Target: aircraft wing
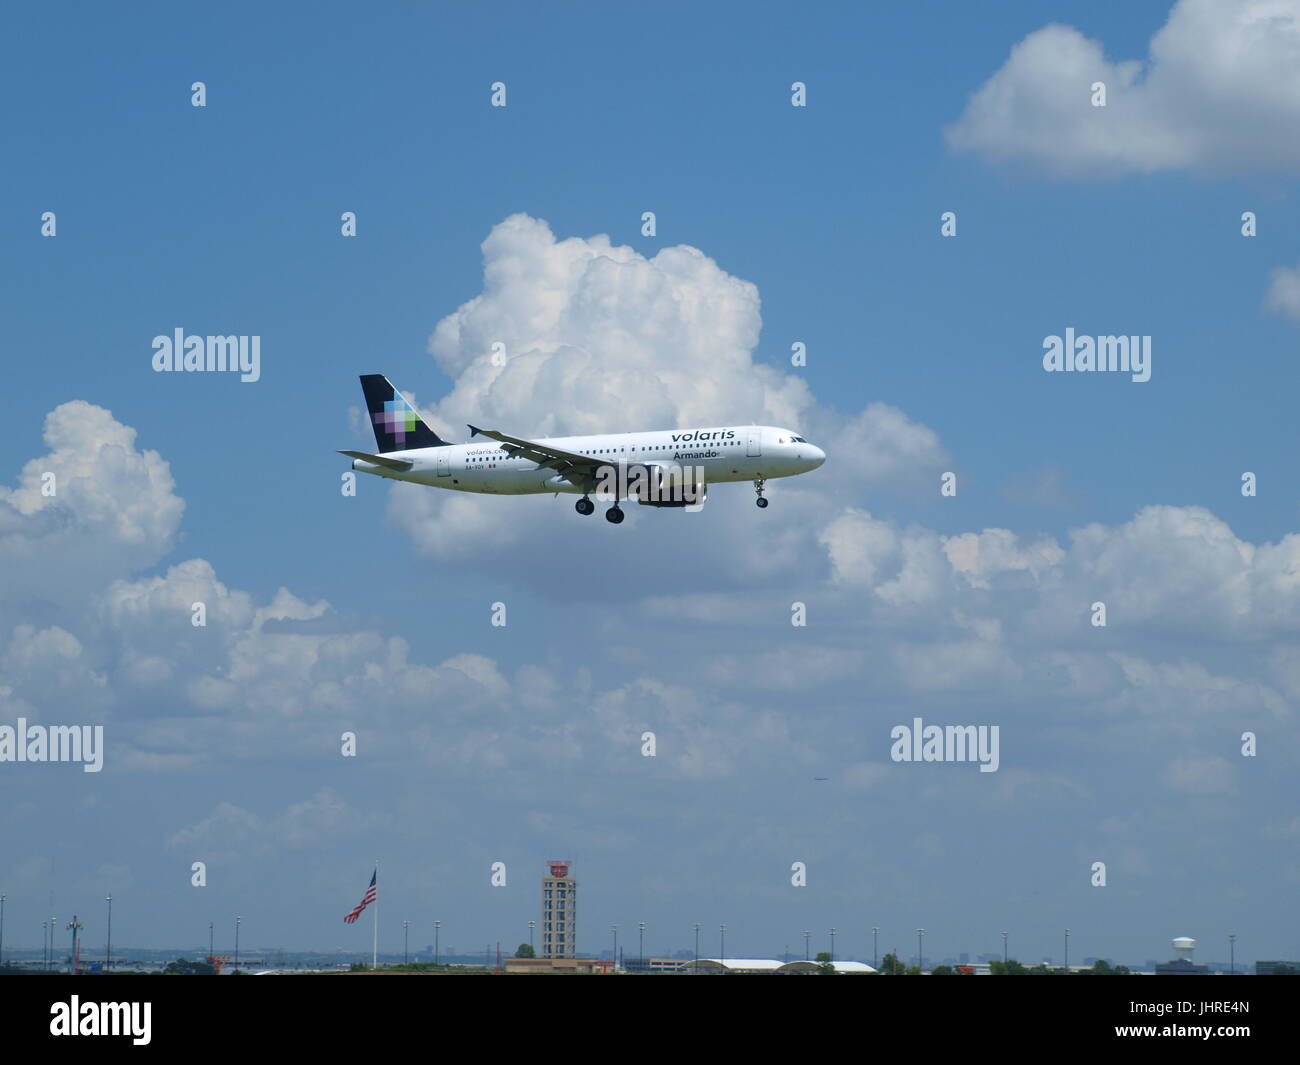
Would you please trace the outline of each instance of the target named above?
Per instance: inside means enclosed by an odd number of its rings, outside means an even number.
[[[542,442],[536,442],[510,436],[494,430],[487,430],[468,425],[472,435],[480,435],[496,440],[504,445],[504,450],[512,456],[521,456],[537,463],[540,468],[554,469],[557,474],[580,486],[583,482],[594,478],[598,469],[603,466],[617,464],[607,459],[567,451]]]

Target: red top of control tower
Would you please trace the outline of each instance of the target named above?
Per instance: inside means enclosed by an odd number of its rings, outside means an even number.
[[[550,876],[558,878],[564,878],[568,876],[571,864],[571,861],[558,861],[554,860],[549,862]]]

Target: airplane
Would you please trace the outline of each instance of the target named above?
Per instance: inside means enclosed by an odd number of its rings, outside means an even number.
[[[604,516],[613,525],[625,520],[618,500],[631,497],[648,506],[696,508],[703,503],[709,483],[753,481],[760,509],[769,505],[763,491],[767,480],[810,472],[825,463],[825,452],[789,429],[757,425],[550,438],[527,439],[469,425],[470,437],[483,436],[487,442],[458,444],[442,440],[383,375],[372,374],[359,377],[378,448],[375,454],[350,450],[338,452],[353,459],[352,469],[381,477],[465,492],[504,495],[559,493],[580,494],[574,510],[586,517],[596,510],[590,494],[614,501]]]

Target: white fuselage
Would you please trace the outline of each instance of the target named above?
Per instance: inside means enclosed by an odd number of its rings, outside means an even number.
[[[667,473],[691,467],[706,484],[753,481],[797,475],[818,468],[825,460],[824,452],[789,430],[768,426],[735,426],[712,429],[668,430],[634,433],[536,439],[538,443],[594,458],[609,465],[632,464],[661,467]],[[398,471],[355,458],[352,469],[385,477],[466,492],[508,495],[566,492],[584,495],[584,488],[529,459],[509,456],[504,446],[493,440],[385,453],[384,457],[412,462],[410,470]]]

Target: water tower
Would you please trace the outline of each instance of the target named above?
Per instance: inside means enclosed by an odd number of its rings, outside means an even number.
[[[1175,937],[1172,942],[1176,960],[1185,961],[1190,964],[1193,962],[1193,955],[1196,943],[1195,939],[1187,937]]]

